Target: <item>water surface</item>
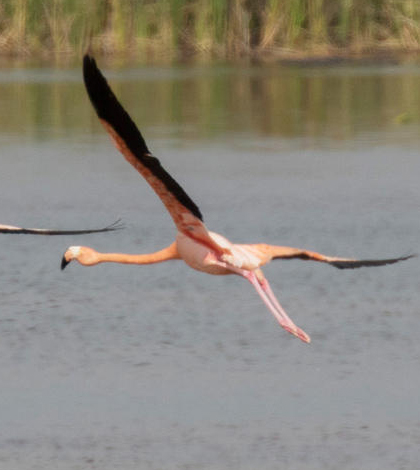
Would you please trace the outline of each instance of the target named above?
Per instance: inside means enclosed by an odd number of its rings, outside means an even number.
[[[85,244],[102,251],[148,252],[170,244],[176,231],[158,198],[112,146],[93,113],[81,83],[80,70],[0,69],[0,193],[1,223],[58,228],[100,226],[122,217],[127,229],[116,233],[52,238],[2,235],[0,240],[1,286],[0,335],[0,462],[7,469],[193,469],[289,470],[368,469],[417,469],[420,455],[419,365],[420,361],[419,262],[415,260],[383,268],[346,271],[302,261],[276,261],[264,270],[289,315],[313,338],[307,346],[279,328],[256,294],[243,279],[211,277],[188,269],[179,262],[146,267],[107,265],[86,268],[73,264],[60,273],[60,257],[68,245]],[[131,68],[106,70],[114,89],[141,128],[152,150],[200,207],[209,227],[236,242],[264,242],[302,247],[340,256],[389,257],[420,251],[419,184],[420,69],[416,66],[364,66],[345,67],[225,67]]]

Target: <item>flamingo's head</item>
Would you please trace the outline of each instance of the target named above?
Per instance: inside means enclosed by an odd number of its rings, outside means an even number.
[[[98,263],[99,262],[98,252],[97,252],[91,248],[83,246],[70,246],[65,252],[62,258],[61,263],[61,267],[62,271],[72,260],[77,260],[81,264],[86,266],[90,266]]]
[[[78,246],[70,246],[65,252],[62,258],[61,263],[61,268],[62,270],[73,260],[78,258],[82,250],[82,247]]]

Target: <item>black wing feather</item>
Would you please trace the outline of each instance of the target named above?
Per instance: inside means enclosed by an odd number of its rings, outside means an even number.
[[[114,231],[123,228],[123,226],[120,222],[120,220],[118,220],[110,225],[106,227],[98,229],[72,230],[59,230],[49,229],[27,228],[3,225],[0,225],[0,233],[9,234],[20,234],[43,235],[74,235],[94,233]]]
[[[330,261],[327,263],[339,269],[353,269],[363,267],[372,267],[385,265],[392,264],[415,257],[415,254],[411,254],[411,255],[395,258],[379,260],[348,260]]]
[[[118,101],[98,67],[94,58],[86,54],[84,58],[83,67],[83,75],[86,88],[91,101],[97,113],[99,118],[109,123],[116,132],[123,140],[134,156],[155,175],[182,205],[186,207],[195,217],[202,221],[203,219],[199,209],[182,188],[166,171],[161,165],[158,159],[151,154],[142,135],[134,122]]]

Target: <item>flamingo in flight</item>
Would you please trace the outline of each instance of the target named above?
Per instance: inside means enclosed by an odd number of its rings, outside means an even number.
[[[0,224],[0,233],[7,234],[21,234],[44,235],[48,235],[52,236],[57,235],[74,235],[94,233],[113,231],[122,228],[122,225],[119,219],[113,223],[103,228],[95,229],[69,230],[61,230],[38,228],[25,228],[9,225],[4,225]]]
[[[306,343],[310,343],[310,337],[291,320],[278,301],[260,267],[275,259],[289,259],[296,258],[321,262],[342,269],[391,264],[410,258],[414,255],[378,260],[361,260],[333,257],[303,249],[265,244],[234,244],[221,235],[207,230],[199,209],[177,182],[171,177],[161,165],[158,159],[151,154],[139,130],[117,99],[97,66],[94,58],[87,53],[84,58],[83,67],[84,82],[89,96],[99,118],[117,148],[123,155],[147,181],[160,198],[171,216],[177,229],[176,239],[171,245],[157,252],[146,254],[100,253],[86,246],[71,246],[64,253],[61,264],[62,270],[73,260],[77,260],[81,265],[89,266],[104,262],[142,265],[174,260],[182,260],[193,269],[215,275],[237,274],[243,277],[251,283],[269,310],[284,329]]]

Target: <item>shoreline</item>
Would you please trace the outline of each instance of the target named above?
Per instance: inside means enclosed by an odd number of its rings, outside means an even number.
[[[304,66],[324,66],[354,64],[391,64],[396,65],[408,62],[420,62],[420,48],[407,49],[391,47],[379,47],[356,51],[351,48],[339,48],[331,47],[315,50],[275,48],[269,51],[250,51],[246,54],[242,54],[238,57],[229,57],[223,55],[195,53],[183,54],[178,51],[160,53],[157,49],[152,53],[145,53],[141,50],[137,51],[131,49],[124,51],[105,50],[99,45],[89,47],[94,55],[106,62],[123,65],[128,64],[156,65],[205,64],[234,64],[270,65],[274,64]],[[0,46],[0,64],[42,64],[49,65],[54,64],[63,66],[77,64],[87,49],[56,51],[28,51],[23,52],[3,51]]]

